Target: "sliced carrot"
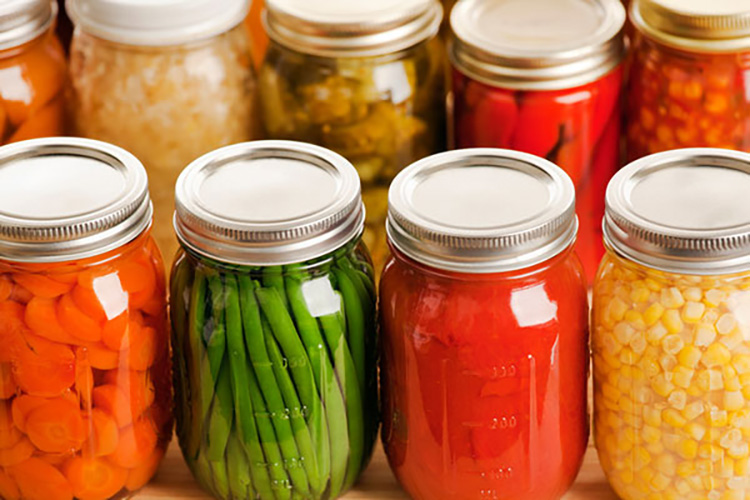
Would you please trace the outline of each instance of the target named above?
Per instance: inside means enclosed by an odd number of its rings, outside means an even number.
[[[39,406],[30,412],[26,419],[25,425],[27,434],[32,443],[41,451],[52,453],[63,453],[80,449],[87,436],[87,429],[80,408],[75,404],[63,399],[53,399]]]
[[[145,461],[129,471],[125,486],[129,491],[133,492],[138,490],[145,486],[152,478],[156,473],[165,453],[164,448],[157,448],[151,456],[145,460]]]
[[[29,273],[14,273],[13,280],[31,292],[34,296],[47,299],[55,298],[70,291],[71,286],[49,278],[41,274]]]
[[[100,300],[95,291],[92,289],[77,285],[72,289],[72,297],[75,304],[82,312],[97,321],[102,322],[107,320],[107,316]]]
[[[95,409],[96,407],[110,414],[121,428],[131,424],[134,418],[129,399],[125,392],[116,385],[110,384],[106,384],[95,387],[92,392],[92,397]]]
[[[33,410],[48,401],[46,398],[26,395],[21,395],[14,399],[11,405],[11,409],[12,419],[15,426],[25,433],[27,415]]]
[[[136,311],[129,314],[126,312],[105,323],[102,330],[102,342],[111,349],[117,351],[126,350],[130,344],[130,337],[137,330],[141,329],[142,316]]]
[[[92,398],[92,393],[94,385],[94,377],[92,368],[90,364],[87,360],[81,358],[78,353],[83,349],[78,347],[76,354],[76,372],[75,389],[79,396],[82,406],[86,411],[90,411],[93,403]]]
[[[156,289],[156,274],[153,265],[149,262],[145,263],[135,259],[129,259],[118,265],[118,275],[123,290],[130,294],[130,305],[132,308],[139,309],[153,297]]]
[[[7,275],[0,275],[0,301],[4,301],[8,299],[12,292],[13,288],[13,284],[10,279]]]
[[[36,452],[34,456],[41,459],[47,463],[56,467],[59,468],[66,462],[72,458],[77,452],[61,453],[46,453]]]
[[[0,405],[0,449],[6,449],[14,446],[21,440],[22,434],[14,424],[12,416],[11,403],[4,400]]]
[[[146,419],[141,419],[136,421],[133,425],[122,429],[116,450],[110,457],[112,462],[122,467],[130,469],[136,467],[144,462],[154,452],[157,442],[157,436],[155,428],[152,422]]]
[[[119,428],[113,417],[108,413],[95,407],[92,411],[88,420],[90,431],[88,440],[84,447],[85,452],[94,457],[111,455],[116,449],[119,438]]]
[[[12,301],[2,301],[0,304],[0,339],[5,339],[10,335],[16,334],[21,332],[25,329],[24,320],[24,306],[18,302]]]
[[[101,343],[93,344],[86,347],[88,359],[92,367],[99,370],[110,370],[118,367],[120,363],[120,353],[119,353],[108,348]]]
[[[106,500],[112,497],[124,487],[128,474],[126,470],[102,459],[77,457],[67,462],[62,469],[71,485],[75,497],[80,500]]]
[[[68,481],[58,469],[43,460],[36,458],[31,458],[10,468],[8,473],[16,482],[24,500],[73,500],[72,488]]]
[[[35,450],[35,447],[27,437],[22,437],[16,444],[8,448],[0,449],[0,466],[6,467],[18,464],[26,460],[31,457]]]
[[[60,325],[57,315],[57,300],[37,297],[34,297],[27,305],[25,311],[25,321],[27,326],[37,335],[51,341],[66,344],[81,344],[82,341],[72,336]]]
[[[157,352],[157,345],[156,330],[151,327],[145,327],[139,330],[131,332],[130,339],[130,347],[127,353],[129,368],[133,370],[146,370],[153,365]]]
[[[8,362],[0,362],[0,399],[5,400],[9,399],[16,395],[18,388],[12,375],[12,365]]]
[[[0,497],[6,500],[21,500],[21,493],[16,483],[9,475],[4,472],[0,471]]]
[[[61,297],[58,304],[58,318],[63,328],[72,336],[87,342],[97,342],[101,340],[101,335],[102,331],[100,323],[83,313],[75,304],[71,296],[67,294]]]
[[[64,104],[62,97],[58,97],[28,117],[26,121],[18,127],[8,140],[7,143],[12,143],[36,138],[60,136],[65,134],[64,125],[65,121]]]
[[[159,293],[155,293],[140,308],[144,313],[150,316],[160,318],[164,318],[166,314],[166,304],[164,294]]]
[[[54,397],[60,395],[75,383],[75,356],[70,348],[27,333],[25,337],[26,342],[19,346],[13,360],[13,376],[20,389],[30,395],[45,397]]]
[[[13,290],[9,299],[22,304],[26,304],[34,297],[32,293],[27,289],[19,284],[14,284]]]
[[[155,390],[154,385],[148,372],[144,371],[124,370],[112,370],[105,373],[104,382],[118,386],[129,398],[131,411],[135,420],[141,415],[154,403],[155,397]]]

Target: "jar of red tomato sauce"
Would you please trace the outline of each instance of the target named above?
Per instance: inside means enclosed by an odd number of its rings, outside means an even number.
[[[0,498],[38,500],[99,500],[128,497],[147,483],[157,469],[172,434],[170,371],[164,271],[161,256],[150,234],[152,214],[145,170],[136,158],[118,147],[86,139],[52,138],[21,142],[0,148],[0,384]]]
[[[624,53],[623,30],[625,11],[619,0],[466,0],[456,5],[451,16],[453,39],[450,55],[453,66],[453,141],[456,147],[502,147],[530,153],[546,158],[560,166],[571,176],[576,187],[580,228],[577,249],[588,275],[592,280],[603,253],[601,223],[604,211],[604,195],[607,183],[619,166],[620,103],[623,74],[621,61]]]
[[[387,229],[392,256],[383,273],[380,293],[382,349],[381,381],[383,412],[383,443],[391,466],[402,486],[416,500],[473,500],[477,499],[532,500],[557,499],[566,491],[577,475],[588,440],[587,390],[588,362],[587,295],[583,268],[573,249],[577,229],[573,183],[563,171],[548,161],[528,154],[496,149],[471,149],[440,154],[421,160],[398,175],[390,189]]]
[[[657,152],[690,147],[710,147],[750,152],[750,2],[739,0],[713,2],[705,0],[633,0],[630,8],[631,18],[637,30],[634,37],[631,74],[628,92],[628,109],[627,142],[628,156],[632,161]]]

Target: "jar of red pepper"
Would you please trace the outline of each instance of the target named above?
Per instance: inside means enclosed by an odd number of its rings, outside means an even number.
[[[631,76],[629,80],[627,140],[628,157],[633,160],[655,153],[688,147],[709,147],[750,152],[750,3],[743,0],[727,0],[716,2],[701,0],[634,0],[630,6],[631,19],[636,28],[633,44]]]
[[[445,153],[426,158],[399,174],[390,188],[387,229],[392,256],[383,273],[380,292],[382,349],[383,442],[391,466],[404,489],[416,500],[465,500],[469,499],[540,500],[559,498],[573,481],[579,469],[588,439],[587,391],[588,361],[587,297],[583,269],[573,249],[577,229],[573,183],[563,171],[544,159],[523,153],[494,149],[472,149]]]
[[[623,29],[626,13],[619,0],[465,0],[456,5],[451,16],[452,46],[450,53],[453,65],[453,114],[454,142],[456,147],[502,147],[530,153],[543,157],[562,167],[572,178],[577,190],[580,230],[577,250],[591,280],[603,253],[601,229],[606,184],[619,165],[620,104],[623,74],[621,62],[624,54]]]

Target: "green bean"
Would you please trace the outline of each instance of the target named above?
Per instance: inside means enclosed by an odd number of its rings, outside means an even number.
[[[248,364],[249,383],[248,388],[254,408],[255,417],[261,442],[268,465],[274,491],[278,500],[290,500],[292,489],[287,472],[289,465],[285,465],[278,445],[276,436],[256,377],[251,365]]]
[[[346,272],[336,268],[333,272],[337,278],[340,292],[342,296],[346,313],[347,325],[347,337],[350,351],[353,359],[354,365],[356,371],[360,394],[365,394],[366,351],[365,344],[366,332],[365,317],[361,300],[361,296],[358,292],[353,282],[349,277]]]
[[[214,484],[213,479],[213,473],[210,462],[207,459],[205,453],[200,452],[193,461],[187,461],[193,473],[201,487],[210,492],[217,492],[217,489]]]
[[[316,453],[314,449],[311,434],[306,422],[304,412],[300,402],[294,385],[285,367],[285,362],[282,354],[270,331],[270,327],[264,318],[264,331],[269,332],[264,335],[265,343],[264,350],[268,349],[269,358],[272,364],[275,378],[278,382],[278,388],[281,392],[294,433],[304,467],[308,473],[311,489],[318,495],[323,492],[327,481],[327,476],[324,482],[319,475],[318,465],[316,459]],[[327,444],[327,434],[324,440]]]
[[[213,380],[204,376],[203,363],[205,356],[205,348],[203,342],[203,331],[205,327],[206,287],[206,280],[201,268],[196,268],[191,297],[188,336],[189,352],[187,356],[189,365],[190,383],[190,416],[190,433],[184,447],[184,451],[189,459],[196,459],[201,445],[203,423],[208,413],[213,396]]]
[[[229,488],[233,499],[239,500],[252,499],[256,498],[256,494],[253,488],[249,462],[241,444],[235,436],[237,429],[235,426],[227,444],[226,455],[227,467],[229,483]]]
[[[348,424],[345,403],[337,381],[325,342],[316,320],[311,314],[306,303],[302,284],[305,274],[302,270],[290,273],[285,282],[288,296],[300,336],[307,350],[321,399],[324,405],[328,423],[327,428],[331,439],[317,442],[318,454],[329,460],[320,466],[322,470],[330,470],[331,479],[330,498],[336,498],[340,492],[345,478],[349,452]]]
[[[260,445],[252,403],[248,390],[249,385],[250,367],[247,358],[243,333],[242,319],[237,279],[232,275],[228,273],[225,277],[226,287],[226,320],[228,351],[235,416],[235,427],[248,458],[251,473],[255,490],[262,500],[273,500],[275,497],[264,459],[264,452]],[[241,281],[245,276],[240,276]]]
[[[213,480],[215,494],[220,498],[227,498],[230,492],[228,479],[227,466],[226,461],[223,456],[220,460],[214,461],[209,459],[208,463],[209,463],[211,469]]]
[[[278,292],[284,306],[284,307],[288,309],[288,304],[284,287],[283,270],[281,266],[269,266],[262,269],[262,283],[265,288],[273,288]]]
[[[225,455],[226,446],[232,426],[233,416],[233,400],[230,370],[227,362],[222,364],[220,371],[213,404],[208,422],[208,445],[206,453],[207,457],[210,461],[222,461]]]
[[[349,444],[350,452],[346,478],[344,484],[345,489],[351,486],[358,476],[362,463],[364,451],[364,430],[362,396],[359,391],[359,385],[357,380],[356,369],[347,344],[344,332],[340,327],[340,321],[335,314],[319,317],[329,348],[333,355],[335,371],[340,384],[343,389],[349,424]],[[340,298],[343,308],[343,298],[336,292]]]
[[[208,277],[209,289],[211,293],[212,317],[212,330],[209,336],[206,340],[209,365],[211,377],[215,381],[217,380],[221,364],[226,348],[226,333],[223,319],[226,300],[221,275],[214,273]]]
[[[190,289],[191,268],[183,257],[175,266],[171,281],[170,300],[170,310],[174,312],[171,316],[172,328],[172,343],[174,347],[173,366],[173,385],[177,389],[176,416],[181,422],[188,417],[190,411],[188,394],[190,390],[185,386],[191,374],[186,365],[186,355],[185,340],[190,334],[187,323],[190,316],[190,304],[189,297],[186,297]],[[186,426],[182,424],[175,427],[180,442],[187,440]]]

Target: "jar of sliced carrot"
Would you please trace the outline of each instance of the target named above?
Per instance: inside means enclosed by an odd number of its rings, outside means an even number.
[[[145,485],[156,471],[172,434],[171,385],[166,309],[165,278],[161,256],[150,234],[152,215],[145,170],[136,158],[120,148],[96,141],[67,138],[29,140],[0,148],[0,341],[3,347],[0,353],[0,497],[6,499],[45,500],[103,500],[128,496]]]
[[[249,500],[336,499],[354,484],[368,462],[378,430],[377,363],[374,280],[370,254],[361,240],[365,222],[359,179],[353,165],[339,155],[320,147],[291,141],[261,141],[226,147],[196,160],[181,175],[177,182],[175,228],[182,247],[173,268],[171,286],[177,433],[185,459],[201,486],[219,499]]]
[[[56,2],[49,0],[29,0],[18,2],[10,2],[0,6],[0,145],[32,138],[64,135],[64,109],[63,92],[65,85],[67,68],[63,49],[54,31],[55,19],[58,11]]]

